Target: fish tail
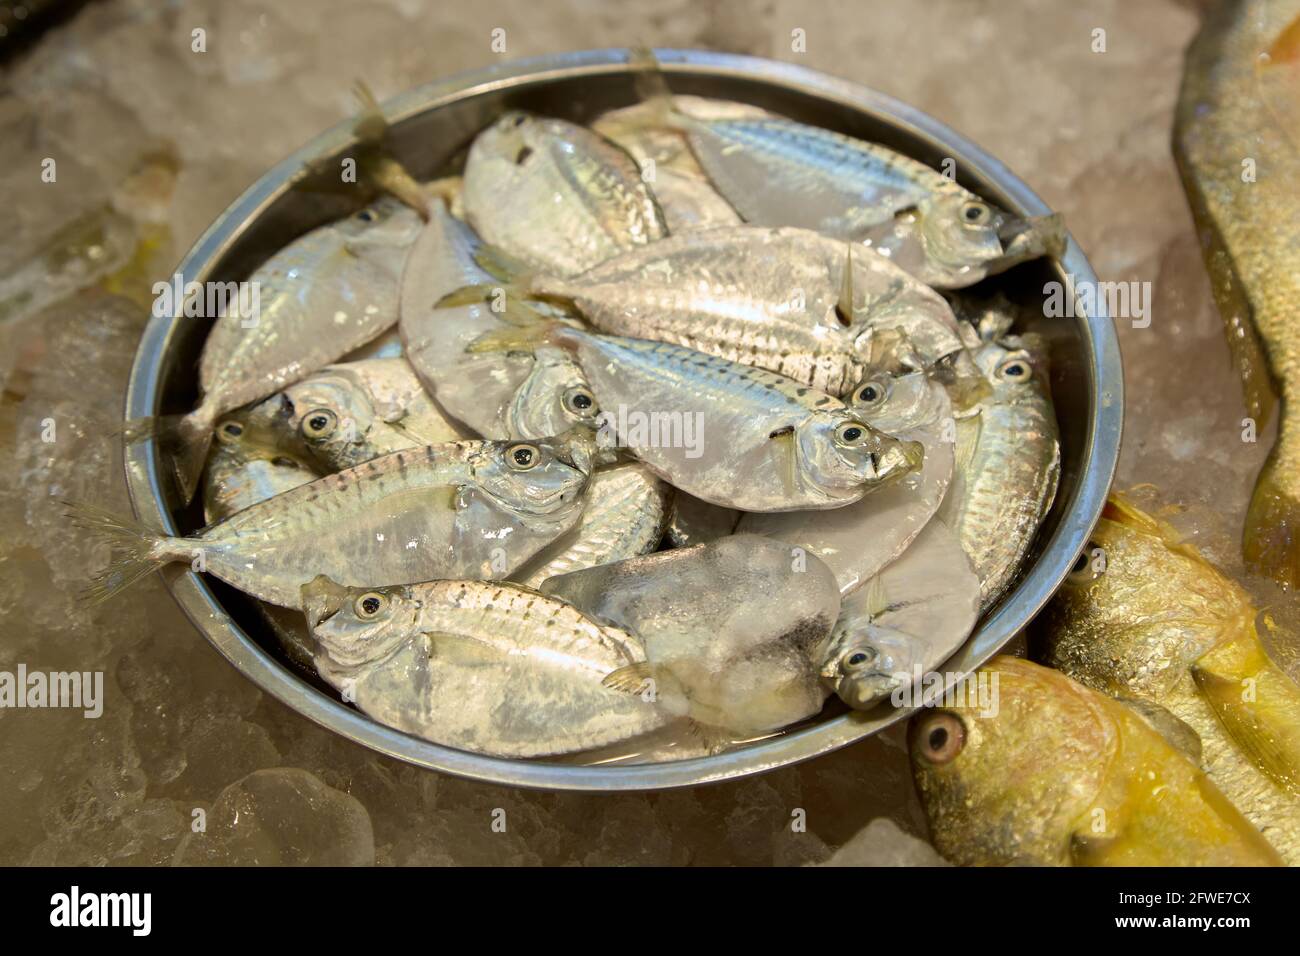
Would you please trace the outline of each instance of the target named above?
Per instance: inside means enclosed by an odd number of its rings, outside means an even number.
[[[1281,484],[1275,452],[1266,462],[1257,479],[1247,513],[1243,531],[1242,552],[1248,568],[1275,581],[1286,589],[1300,586],[1300,502]]]
[[[446,197],[441,189],[432,190],[420,184],[410,172],[392,154],[387,141],[390,126],[373,92],[365,82],[359,78],[354,81],[353,92],[360,108],[353,124],[353,132],[362,145],[358,159],[358,167],[372,184],[417,211],[427,222],[429,216],[428,203],[433,200]]]
[[[681,122],[682,116],[675,107],[673,96],[659,61],[652,48],[644,45],[629,48],[628,63],[635,71],[633,79],[634,88],[639,99],[651,107],[655,113],[655,121],[658,125],[675,126]]]
[[[1290,793],[1300,796],[1300,687],[1272,661],[1257,635],[1254,622],[1242,620],[1237,637],[1213,649],[1194,663],[1192,671],[1197,686],[1232,739],[1261,771]],[[1260,619],[1272,624],[1266,613]]]
[[[188,414],[153,417],[128,421],[120,431],[128,445],[152,439],[171,457],[176,484],[186,504],[194,497],[210,446],[218,412],[211,406],[202,404]]]
[[[65,515],[76,527],[109,544],[114,554],[107,567],[92,575],[90,582],[78,595],[86,604],[95,605],[107,600],[166,563],[189,555],[190,547],[183,539],[169,537],[141,523],[128,519],[95,505],[64,500],[67,511]]]

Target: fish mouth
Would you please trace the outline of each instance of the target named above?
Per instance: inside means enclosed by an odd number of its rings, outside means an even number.
[[[350,589],[338,584],[323,574],[304,586],[300,588],[301,604],[310,629],[314,630],[341,611],[351,593]]]
[[[998,237],[1003,246],[1003,260],[1009,262],[1018,262],[1045,255],[1058,259],[1064,255],[1067,239],[1063,216],[1059,213],[1011,219],[998,229]]]
[[[835,693],[846,706],[858,711],[869,710],[888,698],[900,684],[899,678],[883,671],[873,671],[868,673],[856,675],[852,679],[841,678],[831,683]]]
[[[566,465],[580,472],[585,476],[589,476],[596,464],[607,464],[605,450],[601,448],[596,430],[588,424],[578,424],[548,441],[557,460]]]
[[[924,461],[924,446],[918,441],[900,441],[873,457],[875,464],[876,481],[881,484],[892,482],[920,469]]]

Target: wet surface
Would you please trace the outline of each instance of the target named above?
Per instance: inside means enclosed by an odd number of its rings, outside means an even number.
[[[0,710],[0,746],[11,783],[0,791],[0,863],[753,864],[823,862],[875,818],[887,816],[837,858],[881,862],[930,862],[900,730],[749,781],[683,792],[605,797],[530,793],[460,781],[414,769],[341,740],[262,695],[196,634],[155,576],[115,603],[87,610],[74,594],[105,555],[60,518],[65,497],[128,511],[117,438],[125,382],[155,280],[166,276],[206,225],[266,168],[354,109],[349,89],[362,76],[381,99],[418,84],[511,57],[632,43],[714,48],[786,59],[875,87],[930,113],[996,154],[1062,213],[1103,280],[1150,283],[1149,323],[1119,320],[1129,399],[1118,485],[1157,484],[1161,500],[1184,506],[1170,517],[1223,568],[1240,571],[1237,537],[1252,481],[1272,436],[1242,442],[1243,406],[1168,145],[1183,50],[1196,28],[1193,9],[1176,2],[1068,4],[893,0],[862,4],[656,0],[616,9],[590,0],[486,1],[470,9],[408,1],[113,3],[90,5],[6,67],[0,99],[0,188],[9,225],[0,239],[0,433],[7,461],[0,479],[0,669],[103,671],[106,700],[98,720],[68,710]],[[493,29],[505,29],[506,53],[492,51]],[[56,181],[42,182],[43,160],[55,160]]]

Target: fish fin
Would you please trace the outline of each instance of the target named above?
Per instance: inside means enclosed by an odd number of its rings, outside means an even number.
[[[375,186],[407,205],[427,221],[429,217],[428,204],[432,198],[428,192],[392,154],[388,138],[390,126],[372,90],[361,78],[354,80],[353,93],[358,103],[359,111],[353,125],[353,132],[359,141],[358,154],[358,167]]]
[[[440,309],[457,307],[474,304],[484,304],[498,291],[505,291],[501,285],[496,283],[480,283],[460,287],[445,295],[435,303],[435,308]]]
[[[979,442],[982,429],[982,415],[977,414],[956,420],[955,426],[954,463],[954,474],[965,474],[970,470]]]
[[[793,424],[775,430],[770,433],[769,438],[774,444],[777,453],[780,458],[781,475],[784,489],[786,494],[792,497],[798,492],[797,457],[795,430]]]
[[[657,124],[676,127],[682,118],[674,106],[673,94],[664,75],[661,64],[651,47],[636,46],[629,49],[627,62],[635,71],[633,79],[635,92],[643,102],[652,106]]]
[[[190,413],[131,420],[124,425],[122,432],[124,440],[130,445],[152,438],[171,459],[173,477],[184,502],[188,504],[194,497],[205,465],[217,417],[201,405]]]
[[[946,385],[954,411],[959,412],[968,412],[976,408],[992,395],[993,389],[987,378],[979,369],[968,350],[963,348],[942,360],[935,367],[936,376]]]
[[[1271,454],[1258,475],[1247,513],[1243,531],[1242,552],[1248,568],[1275,581],[1286,589],[1300,586],[1300,501],[1285,490],[1279,477],[1276,452]]]
[[[450,211],[461,189],[462,180],[461,176],[446,176],[420,184],[424,195],[431,201],[439,200],[443,202],[449,211]]]
[[[665,673],[662,669],[647,661],[642,661],[620,667],[608,673],[602,680],[602,685],[610,689],[629,694],[639,695],[645,692],[647,688],[658,683]]]
[[[497,666],[502,663],[503,655],[499,650],[484,642],[464,634],[442,631],[423,631],[426,642],[428,659],[438,659],[454,665],[470,667],[482,667]]]
[[[95,505],[69,501],[62,501],[68,510],[64,514],[76,527],[109,544],[115,554],[106,568],[92,575],[90,582],[78,595],[79,600],[93,606],[107,600],[181,554],[188,545],[181,539],[173,539],[143,524],[121,516]],[[158,547],[169,542],[177,542],[177,548],[169,550]]]
[[[853,273],[853,244],[850,240],[846,245],[846,257],[841,278],[841,285],[837,302],[834,310],[839,323],[847,328],[853,325],[855,313],[854,306],[854,294],[852,277]]]
[[[685,720],[685,731],[698,741],[711,755],[719,753],[729,748],[736,740],[735,735],[722,728],[701,722],[688,716]]]
[[[865,604],[864,610],[870,620],[875,618],[889,607],[889,601],[882,575],[878,574],[863,584]]]
[[[563,324],[537,313],[521,303],[512,307],[507,299],[507,309],[499,315],[510,323],[509,327],[487,332],[477,337],[467,346],[466,351],[475,354],[489,352],[506,352],[517,351],[530,353],[542,345],[555,344],[563,347],[564,343],[554,339],[555,332],[563,328]]]
[[[1275,39],[1268,51],[1268,64],[1294,63],[1300,60],[1300,16],[1288,24]]]
[[[1136,697],[1117,696],[1116,700],[1135,713],[1149,726],[1158,733],[1172,746],[1199,767],[1202,762],[1202,741],[1198,733],[1189,725],[1167,709],[1152,701]]]
[[[478,266],[497,279],[517,285],[522,285],[517,280],[531,271],[530,265],[494,245],[483,243],[474,251],[473,258]]]
[[[1300,795],[1300,687],[1270,659],[1251,626],[1246,624],[1237,638],[1216,647],[1196,661],[1191,668],[1197,687],[1236,744],[1261,771],[1290,793]]]
[[[535,310],[530,303],[537,300],[522,287],[508,284],[480,283],[457,288],[435,303],[435,309],[451,308],[477,304],[487,305],[495,317],[516,325],[530,326],[540,321],[550,321]],[[498,301],[503,306],[499,309],[495,307]]]

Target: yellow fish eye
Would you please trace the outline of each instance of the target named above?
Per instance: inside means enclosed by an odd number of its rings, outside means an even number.
[[[919,719],[915,726],[915,749],[924,760],[935,766],[941,766],[950,762],[960,754],[964,747],[966,739],[966,728],[961,719],[954,714],[946,711],[936,711]]]

